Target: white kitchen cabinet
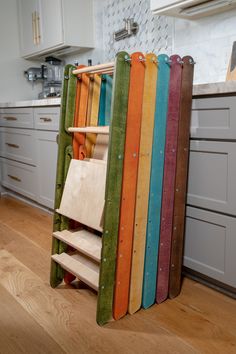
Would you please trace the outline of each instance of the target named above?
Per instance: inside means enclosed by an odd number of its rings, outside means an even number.
[[[20,40],[22,54],[23,56],[28,53],[32,53],[39,50],[39,46],[36,29],[39,25],[38,18],[36,20],[36,17],[39,12],[39,4],[38,0],[20,0],[19,5],[20,32],[20,36],[21,42]]]
[[[93,0],[33,0],[19,0],[19,14],[21,53],[23,57],[27,59],[34,58],[39,58],[49,54],[66,54],[83,49],[93,48],[94,44],[93,33]]]
[[[236,245],[236,237],[235,233],[236,225],[236,218],[196,208],[187,207],[186,214],[186,231],[184,257],[184,265],[189,268],[230,286],[236,288],[236,278],[235,274],[236,270],[236,259],[235,255]]]
[[[59,128],[60,106],[42,106],[31,108],[13,108],[9,107],[0,109],[0,169],[1,173],[0,180],[0,185],[10,190],[18,193],[40,204],[49,208],[53,208],[54,202],[57,156],[57,136]]]
[[[54,200],[55,186],[56,176],[57,154],[57,132],[41,131],[37,131],[36,134],[37,160],[37,201],[41,204],[53,209],[54,205]]]
[[[16,129],[0,127],[0,156],[13,160],[25,163],[31,165],[36,165],[35,146],[34,142],[35,140],[35,134],[34,130],[28,129]]]
[[[33,120],[33,109],[31,108],[23,108],[19,109],[17,108],[3,108],[1,109],[0,110],[0,126],[5,127],[23,128],[32,129],[34,125]]]
[[[201,98],[193,100],[192,106],[191,129],[191,138],[207,139],[222,140],[236,140],[236,101],[235,96],[230,96],[226,97],[221,97]]]
[[[235,253],[236,249],[236,190],[235,186],[236,174],[236,126],[235,122],[236,108],[236,95],[229,96],[197,98],[193,99],[192,109],[188,188],[186,218],[184,261],[185,270],[199,279],[203,279],[209,283],[217,284],[218,288],[229,289],[231,293],[235,293],[236,283],[235,273],[236,269]]]
[[[41,27],[42,29],[41,50],[46,50],[54,47],[63,44],[63,25],[62,4],[62,0],[40,0]]]
[[[236,174],[236,142],[215,141],[192,140],[190,146],[189,170],[188,189],[188,193],[187,204],[216,211],[233,215],[236,215],[236,190],[235,186]]]
[[[7,159],[3,158],[0,158],[0,167],[2,171],[1,184],[5,187],[26,197],[36,202],[37,197],[36,180],[36,167]]]
[[[59,130],[59,126],[60,110],[56,107],[43,107],[39,108],[35,108],[34,111],[34,119],[35,129],[40,130],[46,130],[57,131]]]

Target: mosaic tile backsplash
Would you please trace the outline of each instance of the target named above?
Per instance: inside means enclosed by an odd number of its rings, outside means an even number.
[[[145,52],[151,51],[157,53],[163,52],[167,53],[171,53],[172,35],[172,20],[166,17],[154,16],[150,10],[150,0],[109,0],[104,2],[103,33],[103,38],[105,53],[105,60],[111,60],[118,51],[125,50],[129,52],[137,50]],[[134,18],[134,21],[138,23],[139,27],[139,30],[137,34],[128,38],[116,42],[113,38],[113,32],[117,31],[124,28],[124,18]]]
[[[94,0],[95,40],[96,48],[88,52],[76,56],[74,55],[67,58],[67,62],[72,62],[87,63],[87,59],[91,58],[94,64],[100,63],[106,61],[114,60],[115,56],[118,51],[125,50],[131,53],[136,50],[147,52],[153,51],[157,54],[161,52],[171,54],[172,50],[172,39],[173,19],[165,17],[154,16],[150,10],[150,0]],[[126,18],[134,18],[134,21],[138,23],[139,29],[136,35],[130,37],[116,42],[113,38],[113,33],[124,28],[125,25],[123,20]]]

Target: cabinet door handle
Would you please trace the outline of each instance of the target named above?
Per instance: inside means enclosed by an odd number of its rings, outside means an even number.
[[[6,116],[2,118],[8,121],[15,121],[18,119],[16,117],[12,116]]]
[[[35,10],[32,14],[32,26],[33,42],[35,46],[37,44],[36,35],[36,13]]]
[[[41,42],[40,26],[40,20],[39,13],[37,12],[35,12],[36,16],[35,14],[36,18],[36,39],[37,37],[36,41],[36,43],[38,46]]]
[[[53,120],[51,118],[45,117],[40,117],[40,121],[41,120],[44,122],[50,122]]]
[[[15,176],[8,174],[8,177],[15,181],[20,182],[21,182],[21,179]]]
[[[19,145],[10,143],[5,143],[7,146],[15,148],[19,148]]]

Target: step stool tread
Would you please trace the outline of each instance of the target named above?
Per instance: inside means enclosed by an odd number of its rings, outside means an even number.
[[[60,231],[53,233],[53,236],[74,248],[82,253],[98,262],[100,262],[101,257],[101,253],[102,241],[101,237],[94,234],[86,230],[62,230],[64,231]]]
[[[75,254],[70,255],[66,253],[62,253],[60,254],[56,254],[52,255],[52,259],[56,262],[61,265],[62,268],[71,273],[77,277],[82,281],[88,285],[95,290],[98,291],[99,275],[99,265],[94,262],[90,260],[86,257],[77,253]]]

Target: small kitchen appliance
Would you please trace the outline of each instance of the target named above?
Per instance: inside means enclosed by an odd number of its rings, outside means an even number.
[[[42,64],[41,67],[31,67],[27,70],[24,73],[27,79],[33,84],[37,81],[42,81],[42,92],[39,93],[38,97],[39,99],[51,97],[60,97],[61,93],[61,89],[63,72],[64,66],[61,60],[53,57],[46,57],[45,64]]]

